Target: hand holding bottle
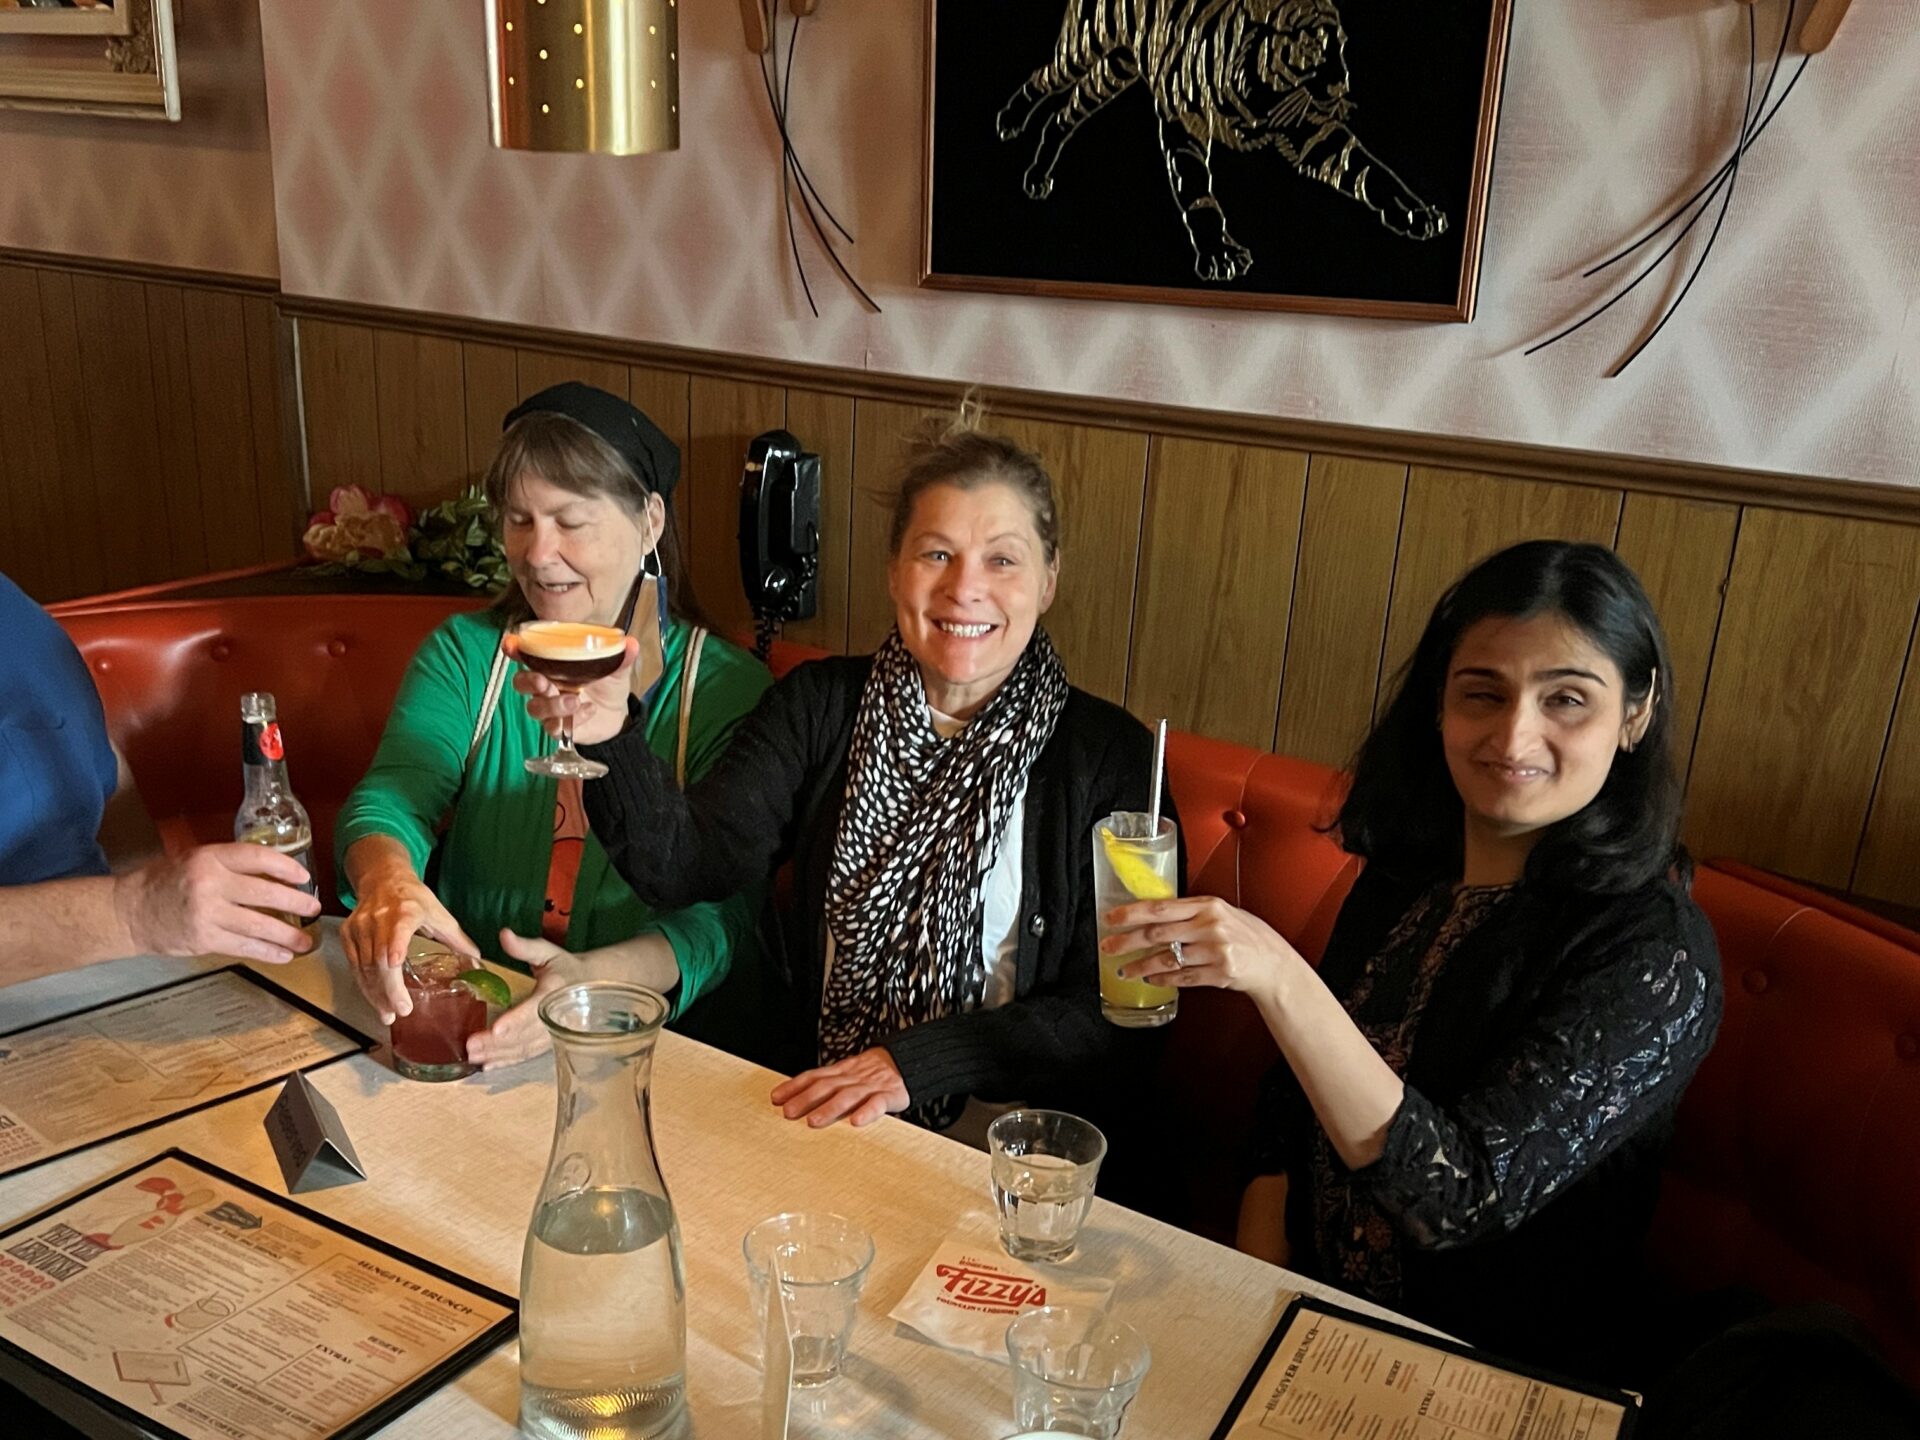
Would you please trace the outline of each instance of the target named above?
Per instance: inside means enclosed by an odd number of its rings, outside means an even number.
[[[257,844],[229,843],[198,847],[183,858],[163,857],[115,879],[114,912],[130,938],[128,952],[186,956],[220,953],[267,963],[283,963],[314,948],[312,936],[277,916],[288,915],[309,919],[320,913],[319,901],[302,887],[312,883],[306,869],[290,857]]]

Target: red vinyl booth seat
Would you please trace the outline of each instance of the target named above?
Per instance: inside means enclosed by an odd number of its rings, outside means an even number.
[[[1920,1384],[1920,936],[1778,878],[1731,865],[1702,867],[1695,892],[1719,934],[1727,1001],[1720,1039],[1684,1102],[1652,1243],[1660,1266],[1689,1289],[1742,1284],[1776,1300],[1835,1299],[1866,1320],[1909,1380]],[[127,754],[146,803],[171,846],[228,837],[240,793],[237,697],[252,688],[277,695],[295,789],[311,812],[325,896],[332,899],[332,819],[369,762],[406,662],[427,631],[464,602],[442,598],[341,596],[207,600],[116,597],[55,607],[97,679],[113,736]],[[1319,766],[1195,736],[1172,736],[1167,771],[1186,831],[1191,892],[1218,894],[1260,915],[1316,961],[1359,865],[1319,831],[1337,803],[1336,775]],[[1276,1052],[1249,1004],[1236,995],[1198,989],[1184,994],[1160,1081],[1195,1127],[1199,1144],[1183,1143],[1193,1227],[1217,1238],[1231,1237],[1239,1159],[1249,1139],[1255,1082]],[[776,671],[812,652],[776,646]]]
[[[1710,865],[1699,871],[1695,895],[1714,923],[1721,947],[1726,1006],[1719,1038],[1683,1104],[1653,1241],[1666,1267],[1690,1290],[1744,1283],[1777,1300],[1837,1300],[1866,1320],[1910,1382],[1920,1386],[1920,937],[1880,921],[1871,930],[1829,910]]]
[[[314,821],[314,859],[324,902],[337,909],[332,843],[334,817],[370,762],[407,664],[419,642],[459,604],[444,597],[331,595],[311,597],[263,596],[217,600],[161,599],[94,605],[80,600],[52,609],[84,656],[101,696],[113,738],[126,756],[145,804],[169,849],[230,838],[242,793],[239,697],[252,689],[275,694],[293,789]]]

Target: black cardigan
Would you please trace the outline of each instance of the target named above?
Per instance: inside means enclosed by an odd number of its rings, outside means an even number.
[[[723,758],[683,794],[638,727],[581,751],[610,765],[611,774],[584,787],[590,824],[615,866],[642,899],[662,910],[720,898],[762,881],[789,858],[795,865],[794,892],[781,923],[800,1054],[808,1064],[816,1051],[825,948],[825,900],[829,865],[843,807],[851,734],[872,658],[830,658],[798,666],[774,686],[737,729]],[[1072,688],[1054,733],[1032,764],[1026,789],[1016,1000],[1004,1007],[931,1020],[885,1041],[915,1103],[958,1093],[1053,1104],[1080,1103],[1119,1075],[1148,1073],[1156,1048],[1149,1033],[1115,1026],[1100,1016],[1090,834],[1094,822],[1112,812],[1147,810],[1153,739],[1124,709]]]
[[[1722,1008],[1721,973],[1714,934],[1703,912],[1679,886],[1661,878],[1625,895],[1546,894],[1523,884],[1449,954],[1418,1023],[1403,1100],[1387,1131],[1384,1155],[1352,1178],[1403,1239],[1399,1292],[1370,1297],[1495,1351],[1593,1375],[1615,1374],[1632,1335],[1647,1323],[1642,1256],[1677,1106],[1714,1040]],[[1269,1078],[1262,1107],[1289,1181],[1287,1227],[1296,1267],[1342,1285],[1338,1257],[1316,1254],[1314,1169],[1308,1157],[1314,1118],[1284,1061]],[[1370,864],[1344,903],[1320,968],[1325,983],[1345,1002],[1368,963],[1432,881],[1399,879]]]

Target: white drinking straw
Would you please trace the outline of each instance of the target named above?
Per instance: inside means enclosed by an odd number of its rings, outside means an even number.
[[[1161,807],[1168,722],[1163,717],[1158,723],[1152,773],[1151,792],[1151,804],[1147,839],[1151,840],[1157,838]]]

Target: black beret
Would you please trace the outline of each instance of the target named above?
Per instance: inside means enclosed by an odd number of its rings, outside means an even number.
[[[568,381],[547,388],[526,399],[505,416],[503,431],[532,412],[564,415],[591,430],[623,457],[647,489],[668,498],[677,484],[680,472],[680,449],[643,412],[624,399],[582,382]]]

